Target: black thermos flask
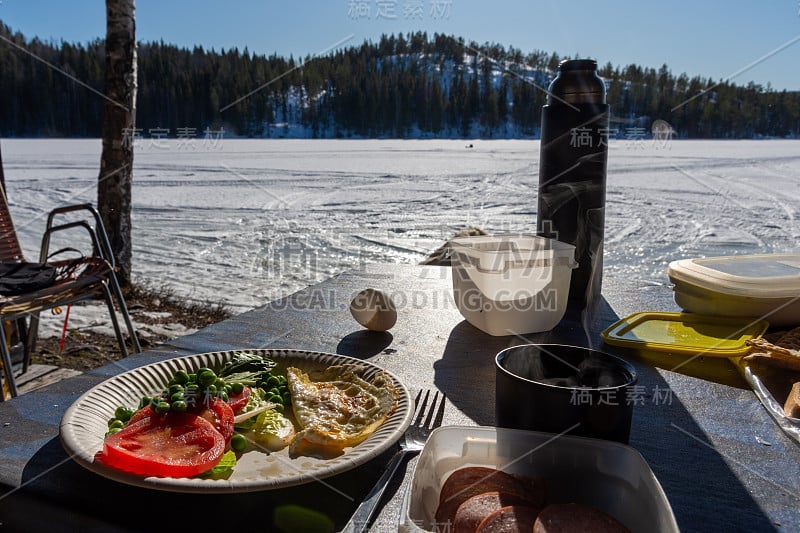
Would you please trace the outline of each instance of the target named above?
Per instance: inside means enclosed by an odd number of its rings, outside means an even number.
[[[542,119],[537,221],[537,234],[574,245],[578,267],[572,270],[568,308],[591,309],[600,300],[603,262],[604,219],[609,128],[609,107],[606,102],[605,84],[598,74],[596,61],[588,59],[562,60],[557,76],[549,85],[547,103],[542,109]]]

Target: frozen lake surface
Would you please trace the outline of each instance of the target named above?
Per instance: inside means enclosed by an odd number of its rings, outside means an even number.
[[[535,232],[539,150],[538,140],[220,140],[215,142],[142,139],[135,156],[133,195],[133,278],[171,287],[181,297],[226,305],[235,312],[243,312],[341,272],[371,262],[417,263],[460,229],[473,225],[490,232]],[[605,257],[605,276],[628,276],[647,284],[668,284],[665,270],[670,261],[686,257],[800,250],[800,141],[617,141],[611,141],[608,162]],[[47,210],[66,203],[95,202],[101,146],[100,140],[2,140],[2,152],[9,202],[29,260],[36,259]]]

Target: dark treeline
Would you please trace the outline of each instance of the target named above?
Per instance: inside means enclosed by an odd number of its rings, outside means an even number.
[[[440,34],[413,33],[387,36],[323,56],[299,58],[257,55],[246,50],[186,49],[163,43],[141,43],[138,51],[139,81],[136,122],[145,138],[154,128],[173,137],[182,129],[200,135],[206,128],[234,135],[253,137],[307,136],[318,137],[538,137],[541,105],[547,100],[544,91],[563,56],[539,51],[528,52],[493,44],[480,45]],[[600,75],[606,80],[614,130],[621,134],[629,128],[647,135],[654,120],[666,120],[681,138],[712,138],[795,137],[800,135],[800,92],[777,91],[751,83],[743,87],[724,81],[672,74],[665,64],[658,69],[635,66],[620,67],[601,62]],[[0,34],[19,46],[0,41],[0,135],[7,137],[100,137],[103,105],[104,43],[99,39],[84,45],[29,40],[0,23]]]

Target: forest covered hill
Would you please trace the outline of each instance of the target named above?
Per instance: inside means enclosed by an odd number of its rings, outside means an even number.
[[[138,52],[137,130],[144,137],[154,134],[171,137],[212,130],[231,136],[254,137],[538,138],[541,107],[547,99],[544,90],[554,76],[559,61],[569,57],[541,51],[524,51],[491,43],[470,43],[454,36],[420,33],[385,36],[321,56],[300,58],[258,55],[245,49],[207,50],[200,46],[188,49],[161,42],[140,42]],[[727,81],[673,74],[666,64],[656,68],[635,65],[619,66],[600,60],[600,75],[606,81],[612,113],[612,135],[648,135],[655,119],[669,122],[678,138],[747,138],[800,136],[800,92],[778,91],[752,83],[742,86]],[[105,55],[102,38],[85,44],[31,40],[0,23],[0,135],[4,137],[97,137],[101,136]]]

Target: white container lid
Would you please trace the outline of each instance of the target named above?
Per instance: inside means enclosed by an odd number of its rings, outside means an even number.
[[[749,255],[727,256],[685,259],[671,262],[668,267],[668,275],[674,283],[688,283],[718,293],[755,298],[783,298],[800,296],[800,254],[755,254]]]
[[[544,266],[548,267],[564,264],[572,266],[574,262],[574,254],[575,246],[552,239],[543,237],[523,234],[515,235],[510,234],[498,236],[478,236],[454,238],[450,242],[452,254],[459,254],[461,264],[470,264],[482,273],[504,273],[513,268],[526,268],[538,266]]]

